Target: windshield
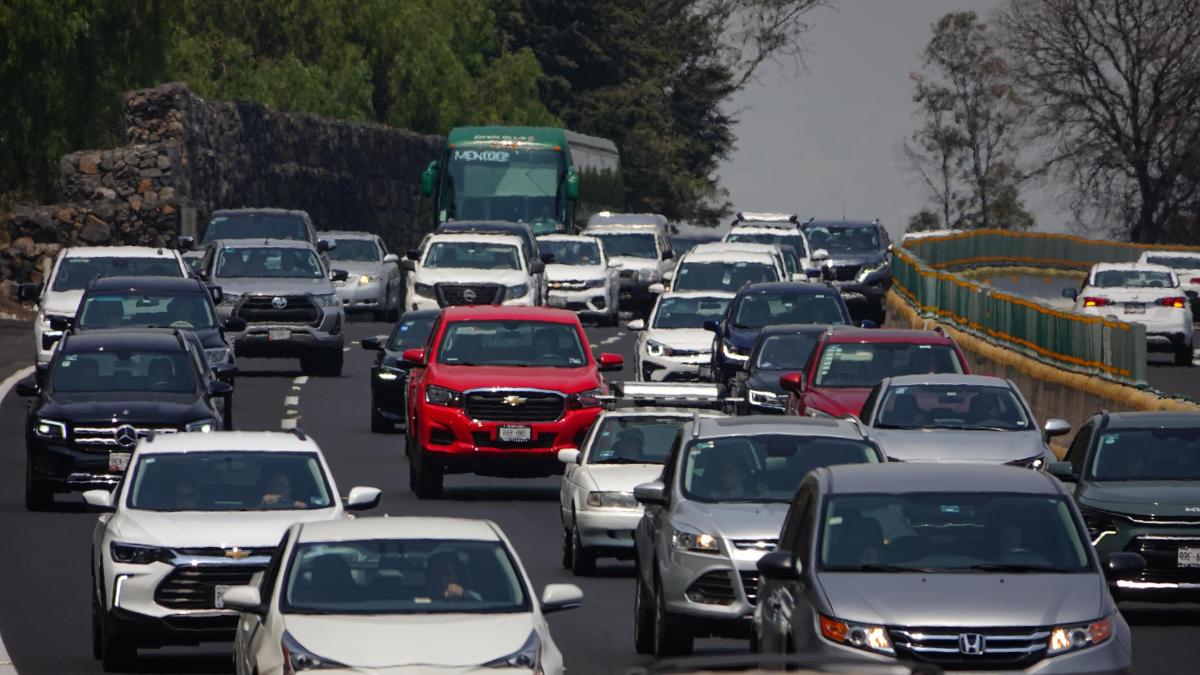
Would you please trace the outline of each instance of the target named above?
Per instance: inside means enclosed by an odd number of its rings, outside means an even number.
[[[524,583],[504,545],[497,541],[441,539],[371,539],[297,544],[283,586],[284,596],[281,609],[284,614],[433,614],[510,613],[530,611]]]
[[[317,455],[308,452],[240,451],[229,451],[145,454],[137,461],[129,480],[129,495],[127,504],[130,508],[160,511],[243,511],[321,509],[332,507],[329,487]]]
[[[274,239],[300,241],[310,241],[309,229],[303,217],[297,214],[275,213],[238,213],[240,214],[219,215],[211,219],[206,228],[201,242],[206,243],[223,239]]]
[[[451,323],[446,329],[438,350],[439,363],[451,365],[578,368],[586,366],[588,362],[578,330],[574,325],[536,321],[462,321]]]
[[[198,387],[193,364],[186,351],[173,352],[105,349],[101,351],[64,353],[54,370],[52,389],[56,393],[137,392],[194,393]]]
[[[598,233],[589,233],[590,236],[595,236],[603,242],[605,252],[610,258],[619,256],[652,259],[657,259],[659,255],[655,235],[649,231],[645,233],[612,233],[608,234]]]
[[[653,324],[654,329],[703,329],[705,321],[711,319],[722,320],[731,299],[726,297],[664,297],[659,302]]]
[[[222,247],[218,260],[216,276],[223,278],[290,278],[317,279],[324,277],[324,271],[321,261],[311,249],[295,247],[265,247]]]
[[[1164,288],[1172,288],[1178,285],[1172,278],[1172,274],[1168,272],[1149,270],[1110,269],[1098,271],[1094,274],[1090,287]]]
[[[543,240],[538,242],[539,253],[554,255],[552,264],[594,266],[601,264],[600,242],[593,240],[573,241],[553,240],[549,241]]]
[[[1022,405],[1012,390],[1006,387],[957,384],[953,385],[922,384],[890,387],[879,405],[879,414],[874,425],[879,428],[906,429],[957,429],[1011,431],[1031,430],[1033,426]]]
[[[825,572],[1026,572],[1077,573],[1091,571],[1087,546],[1065,500],[1057,496],[972,492],[954,493],[935,493],[834,495],[828,499],[823,516],[819,546],[820,562]]]
[[[719,241],[720,238],[714,237],[676,237],[671,239],[671,243],[675,256],[678,257],[689,251],[699,244]]]
[[[777,335],[766,337],[759,348],[755,362],[757,368],[763,370],[783,370],[794,371],[803,369],[820,337],[820,334],[806,333],[787,335]]]
[[[1091,460],[1090,477],[1097,481],[1200,481],[1200,428],[1168,428],[1154,429],[1125,429],[1106,432],[1101,437]]]
[[[830,253],[857,253],[878,252],[883,248],[877,229],[873,226],[847,226],[807,225],[803,230],[808,240],[809,246],[814,250],[823,249]]]
[[[848,318],[843,312],[837,294],[826,293],[765,292],[767,293],[749,293],[741,298],[734,312],[734,327],[739,328],[761,328],[769,325],[792,324],[849,324]]]
[[[808,472],[819,467],[844,464],[874,463],[878,461],[878,451],[867,442],[853,439],[779,434],[763,434],[697,441],[688,446],[682,468],[683,492],[688,499],[705,502],[787,502],[791,500],[800,482]]]
[[[442,175],[438,203],[438,223],[450,220],[498,220],[529,223],[538,235],[561,229],[565,212],[565,200],[559,200],[559,187],[566,169],[562,152],[550,149],[476,148],[461,147],[448,150]]]
[[[780,280],[776,268],[770,264],[749,262],[685,262],[679,269],[672,289],[677,291],[694,290],[736,291],[747,284]]]
[[[391,334],[386,348],[391,351],[402,351],[407,349],[424,347],[428,339],[429,333],[438,315],[429,315],[417,317],[402,317]]]
[[[159,257],[153,258],[113,257],[72,257],[65,257],[59,265],[52,287],[54,291],[82,290],[95,278],[116,276],[129,277],[155,276],[174,277],[183,277],[184,273],[177,261],[173,258]]]
[[[166,328],[207,329],[215,327],[216,321],[209,298],[202,294],[193,292],[169,293],[89,293],[83,302],[77,324],[77,329],[97,329],[130,327],[143,328]]]
[[[494,270],[521,270],[517,246],[512,245],[477,242],[463,242],[441,241],[430,245],[421,266],[429,269],[448,268]]]
[[[1167,256],[1153,255],[1147,257],[1146,262],[1150,264],[1163,265],[1178,270],[1200,270],[1200,257],[1184,256]]]
[[[816,376],[816,385],[824,387],[861,388],[873,387],[884,378],[910,374],[961,373],[960,363],[953,349],[949,346],[906,343],[835,343],[827,346],[822,353]]]
[[[382,252],[375,241],[363,239],[338,239],[334,248],[327,253],[330,260],[337,261],[379,262],[382,258]]]
[[[742,232],[732,231],[725,237],[725,241],[730,242],[775,245],[791,245],[801,257],[807,257],[808,253],[804,245],[804,237],[797,231],[782,231],[777,233],[767,232]]]
[[[675,416],[657,416],[640,415],[627,417],[609,416],[601,424],[593,438],[587,458],[588,464],[626,464],[630,463],[653,464],[665,464],[670,450],[683,423],[689,421],[691,417]]]

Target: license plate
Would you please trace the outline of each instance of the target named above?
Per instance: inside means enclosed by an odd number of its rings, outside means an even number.
[[[501,426],[498,430],[498,439],[507,442],[527,442],[531,440],[531,428],[527,426]]]
[[[1177,565],[1180,567],[1200,567],[1200,547],[1180,547],[1177,552]]]
[[[269,329],[268,334],[268,341],[274,341],[287,340],[291,338],[291,329]]]
[[[547,304],[552,307],[561,308],[567,306],[567,300],[565,297],[557,296],[550,296],[547,300]]]
[[[214,595],[213,606],[217,609],[222,609],[225,607],[223,599],[223,593],[232,586],[229,585],[214,585]]]
[[[1141,303],[1126,303],[1124,307],[1126,313],[1131,314],[1141,314],[1145,312],[1145,304]]]
[[[120,452],[111,452],[109,455],[108,466],[109,473],[123,473],[128,467],[132,453]]]

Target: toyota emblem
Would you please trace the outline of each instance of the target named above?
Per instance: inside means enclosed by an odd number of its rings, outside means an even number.
[[[138,435],[136,429],[130,425],[121,425],[115,430],[114,435],[116,441],[119,446],[126,449],[134,447],[137,443],[138,439]]]
[[[472,288],[468,288],[463,291],[463,298],[467,303],[473,303],[477,298],[477,294]]]
[[[277,310],[282,310],[286,308],[288,304],[287,298],[281,296],[277,296],[272,298],[271,303],[273,308]]]

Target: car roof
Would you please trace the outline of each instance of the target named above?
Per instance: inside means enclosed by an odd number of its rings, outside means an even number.
[[[1192,258],[1200,260],[1200,251],[1187,251],[1163,249],[1157,250],[1146,250],[1142,252],[1141,257],[1152,256],[1160,256],[1183,257]]]
[[[63,343],[62,351],[67,352],[97,350],[101,348],[118,350],[122,348],[157,351],[182,351],[181,334],[175,329],[117,328],[91,330],[70,334]]]
[[[215,241],[213,243],[222,247],[255,248],[302,248],[311,250],[315,250],[310,242],[303,240],[283,239],[261,238],[244,238],[230,239],[228,238]]]
[[[130,291],[178,291],[202,293],[206,290],[204,284],[198,279],[187,277],[160,277],[148,276],[128,277],[115,276],[111,277],[99,277],[91,282],[90,289],[97,291],[125,290]]]
[[[1136,412],[1125,412],[1109,413],[1105,428],[1148,428],[1152,427],[1161,428],[1200,428],[1200,412],[1174,411],[1140,411]]]
[[[759,282],[742,287],[738,292],[738,296],[766,293],[789,292],[800,294],[823,295],[839,295],[839,290],[822,283],[815,283],[799,281],[779,281],[777,282]]]
[[[1054,478],[1043,472],[1021,467],[959,463],[892,463],[838,465],[818,469],[827,494],[881,493],[892,494],[921,493],[1017,493],[1051,495],[1062,495],[1062,489]]]
[[[760,340],[764,336],[803,334],[821,334],[827,332],[830,326],[822,324],[777,324],[765,326],[760,330],[759,335]]]
[[[442,310],[445,322],[451,322],[473,320],[516,320],[539,321],[577,325],[579,321],[577,314],[569,310],[544,307],[529,307],[486,305],[462,306],[449,307]]]
[[[686,421],[691,419],[694,415],[698,414],[702,417],[709,418],[726,417],[724,413],[711,409],[680,407],[682,406],[650,406],[636,406],[611,410],[605,410],[598,419],[605,420],[615,417],[678,417]]]
[[[443,312],[443,310],[439,308],[431,309],[411,310],[403,312],[400,318],[400,321],[412,319],[428,318],[432,318],[437,316]]]
[[[708,244],[701,244],[684,254],[681,262],[735,262],[764,263],[774,265],[777,259],[774,254],[764,251],[726,250],[698,250]]]
[[[705,253],[717,251],[725,253],[741,252],[754,253],[761,253],[770,255],[774,255],[778,249],[777,245],[745,242],[731,242],[721,241],[719,242],[709,242],[698,244],[692,249],[691,253]]]
[[[574,241],[581,242],[597,242],[597,238],[591,235],[551,234],[536,237],[538,241],[557,241],[570,242]]]
[[[731,299],[736,297],[736,293],[731,291],[718,291],[714,290],[710,291],[702,290],[688,290],[686,291],[670,291],[663,294],[660,298],[706,298]]]
[[[486,520],[461,518],[404,516],[406,517],[362,517],[341,520],[305,523],[300,527],[299,542],[341,541],[375,539],[448,539],[500,542],[501,538],[494,523]]]
[[[739,221],[731,227],[728,234],[741,233],[768,234],[783,236],[803,237],[803,233],[798,229],[795,223],[787,222],[769,222]]]
[[[219,209],[212,212],[210,219],[219,215],[242,214],[263,214],[286,215],[294,215],[309,218],[309,214],[305,210],[288,209],[272,207],[245,207],[241,208]]]
[[[777,434],[816,435],[861,440],[864,436],[856,423],[847,420],[801,416],[780,416],[752,415],[737,417],[701,418],[697,429],[696,424],[688,431],[689,435],[702,439],[744,436],[754,434]]]
[[[902,343],[944,345],[954,345],[953,341],[945,335],[936,331],[905,329],[869,329],[848,327],[843,329],[828,331],[827,341],[833,343],[853,343],[857,342],[874,343]]]
[[[967,374],[912,374],[893,377],[889,379],[889,386],[908,386],[928,384],[933,385],[970,385],[983,386],[1010,387],[1009,381],[1001,377]]]
[[[451,220],[442,223],[436,228],[435,233],[474,232],[478,233],[497,232],[510,233],[524,238],[527,234],[532,236],[532,229],[528,224],[501,220]]]
[[[325,230],[317,232],[318,237],[325,238],[325,237],[334,238],[350,239],[375,240],[378,235],[370,232],[362,231],[340,230]]]
[[[1092,266],[1091,273],[1102,271],[1114,270],[1139,271],[1173,272],[1171,268],[1164,265],[1138,262],[1127,262],[1125,263],[1098,263]]]
[[[145,439],[138,445],[140,453],[228,452],[239,451],[262,452],[321,452],[313,439],[299,432],[261,431],[214,431],[207,433],[187,433],[157,434],[153,440]]]
[[[477,243],[482,242],[507,244],[521,248],[524,244],[524,240],[521,236],[500,232],[485,232],[436,232],[431,235],[428,243],[431,245],[436,242],[472,242]]]
[[[876,226],[880,223],[876,221],[866,220],[823,220],[811,219],[803,224],[805,225],[817,226],[860,227]]]
[[[659,227],[649,224],[605,224],[601,225],[585,227],[581,234],[592,236],[599,236],[615,234],[654,234],[658,231]]]
[[[125,246],[77,246],[64,249],[64,256],[69,257],[96,257],[100,258],[107,257],[113,258],[126,257],[161,257],[174,259],[178,254],[176,250],[163,247]]]
[[[603,211],[592,215],[588,218],[587,227],[630,226],[645,226],[664,227],[668,222],[667,218],[661,214],[649,213],[616,213]]]

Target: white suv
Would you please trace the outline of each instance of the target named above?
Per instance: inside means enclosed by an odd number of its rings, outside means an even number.
[[[546,268],[540,260],[528,261],[522,250],[522,240],[514,235],[464,233],[460,234],[436,234],[429,236],[419,254],[419,260],[407,259],[404,264],[411,280],[411,291],[408,301],[410,309],[417,310],[462,305],[496,305],[537,306],[543,304],[537,281]]]
[[[232,639],[238,615],[224,607],[220,596],[226,587],[249,583],[252,576],[266,568],[281,537],[292,523],[344,519],[347,510],[371,509],[380,501],[378,488],[353,487],[344,505],[319,446],[299,431],[287,432],[221,432],[151,436],[140,441],[122,481],[113,492],[95,489],[82,495],[89,505],[112,513],[101,516],[94,530],[92,546],[92,651],[108,671],[128,667],[140,648]]]
[[[185,277],[190,275],[190,268],[177,251],[172,249],[132,246],[107,246],[103,247],[74,247],[62,249],[56,258],[47,282],[43,284],[23,284],[17,289],[20,300],[37,301],[38,313],[34,323],[36,363],[47,364],[62,333],[62,326],[52,329],[51,322],[65,324],[74,318],[87,285],[95,278],[111,276],[131,277],[145,276]]]
[[[552,255],[553,259],[546,267],[546,276],[549,290],[547,301],[548,306],[563,308],[579,313],[582,318],[593,318],[608,326],[616,325],[619,317],[619,285],[616,281],[614,270],[608,266],[608,259],[598,238],[589,236],[565,235],[548,235],[538,238],[539,251],[543,256]]]
[[[737,292],[744,284],[753,283],[783,281],[789,279],[779,247],[756,244],[714,242],[698,245],[681,257],[674,270],[667,275],[670,286],[665,290],[682,291],[710,291]],[[651,290],[660,292],[664,289],[660,287]]]
[[[1176,365],[1191,365],[1193,358],[1193,319],[1188,298],[1175,273],[1167,266],[1138,263],[1100,263],[1092,267],[1081,290],[1065,289],[1063,295],[1075,301],[1075,310],[1081,313],[1096,316],[1111,316],[1122,321],[1141,324],[1146,327],[1147,351],[1172,352]]]
[[[646,382],[685,381],[707,382],[711,380],[713,333],[704,328],[704,323],[710,319],[721,320],[735,294],[727,292],[707,291],[665,293],[660,296],[648,320],[637,319],[629,322],[629,330],[639,332],[636,343],[636,379]]]

